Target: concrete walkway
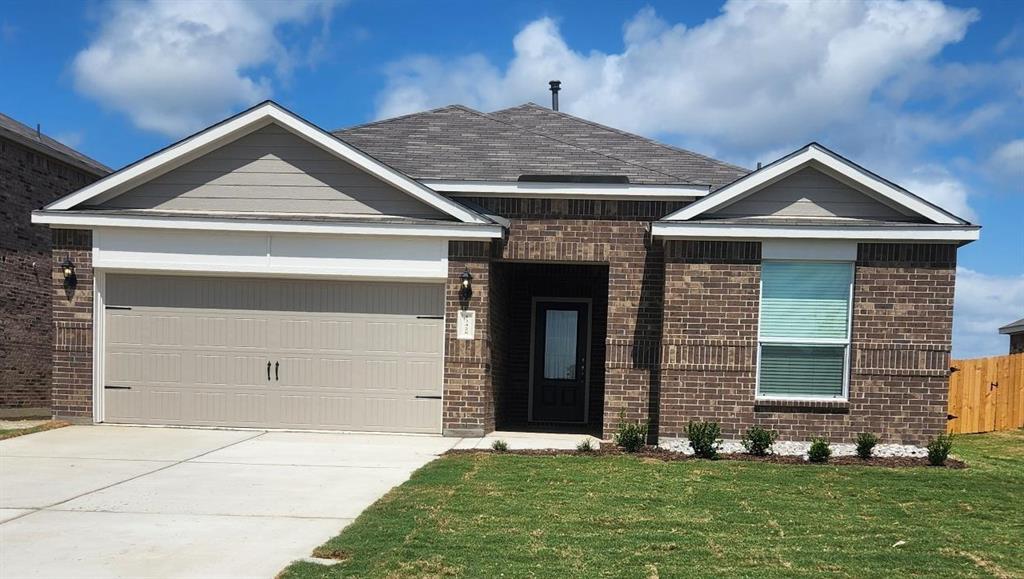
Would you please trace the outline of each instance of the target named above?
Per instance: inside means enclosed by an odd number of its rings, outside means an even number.
[[[463,439],[422,436],[281,432],[102,426],[76,426],[0,441],[0,578],[40,577],[272,577],[293,560],[309,556],[313,548],[339,532],[363,510],[426,463],[450,448],[488,448],[494,439],[503,438],[514,448],[572,448],[585,436],[495,433],[485,438]]]

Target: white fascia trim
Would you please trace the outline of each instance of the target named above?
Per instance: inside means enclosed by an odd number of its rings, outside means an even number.
[[[867,241],[969,242],[979,239],[979,228],[972,226],[962,226],[940,227],[934,226],[916,227],[912,226],[872,227],[842,227],[790,226],[717,224],[676,222],[662,222],[652,223],[652,236],[668,239],[715,239],[720,238],[753,240],[768,239],[837,239]]]
[[[435,191],[447,193],[454,197],[467,196],[494,196],[631,200],[687,200],[708,195],[710,187],[698,185],[652,185],[630,184],[592,183],[476,181],[424,179],[420,181]]]
[[[53,212],[33,212],[32,223],[49,225],[54,228],[126,227],[137,228],[219,231],[301,233],[386,236],[425,237],[441,237],[455,239],[475,239],[484,240],[502,238],[503,227],[495,224],[450,225],[385,223],[343,223],[218,219],[175,218],[140,216],[111,216]]]
[[[721,189],[716,192],[663,218],[675,221],[692,219],[700,215],[723,207],[777,180],[806,166],[812,162],[816,162],[829,169],[874,192],[898,205],[938,224],[955,225],[965,225],[962,221],[915,196],[899,189],[867,173],[848,162],[813,144],[789,158],[751,174]]]
[[[429,188],[347,144],[273,103],[268,102],[197,134],[173,146],[90,185],[47,206],[46,210],[68,210],[82,203],[109,193],[117,194],[140,184],[166,170],[168,166],[177,166],[273,122],[277,123],[294,133],[389,184],[431,206],[464,222],[473,223],[489,223],[486,219],[437,193]]]

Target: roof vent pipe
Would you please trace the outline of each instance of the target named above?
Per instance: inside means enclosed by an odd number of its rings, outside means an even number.
[[[559,110],[558,95],[559,90],[560,92],[560,86],[561,82],[558,80],[549,81],[550,88],[552,95],[552,110],[557,111]]]

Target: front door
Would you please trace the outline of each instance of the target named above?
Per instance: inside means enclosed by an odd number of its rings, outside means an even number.
[[[574,301],[536,301],[534,311],[534,322],[532,384],[532,421],[581,423],[586,421],[589,327],[590,316],[589,303]]]

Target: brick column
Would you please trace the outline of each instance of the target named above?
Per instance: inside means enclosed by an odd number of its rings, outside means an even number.
[[[86,422],[91,421],[93,408],[92,392],[93,376],[93,294],[94,282],[92,264],[92,233],[86,230],[65,230],[57,229],[52,231],[53,253],[52,283],[54,336],[52,387],[53,412],[56,417]],[[75,265],[74,283],[68,283],[64,278],[61,265],[68,257]]]
[[[443,418],[443,434],[447,436],[481,436],[495,429],[494,396],[491,373],[489,308],[490,242],[464,242],[450,241],[449,248],[445,315],[446,323]],[[457,315],[460,310],[471,310],[476,312],[475,335],[473,340],[458,340],[457,335]],[[460,298],[461,275],[466,269],[472,274],[472,295],[467,301]]]

